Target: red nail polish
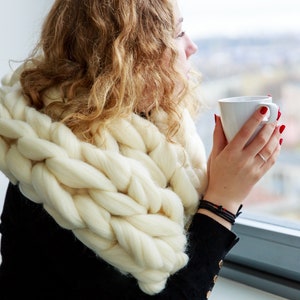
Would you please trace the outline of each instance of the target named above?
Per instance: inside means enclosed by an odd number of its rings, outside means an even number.
[[[277,122],[279,120],[281,116],[281,112],[279,111],[278,110]]]
[[[285,125],[281,125],[279,129],[280,134],[282,134],[286,127]]]
[[[279,144],[282,145],[283,141],[282,137],[279,141]]]
[[[262,106],[260,110],[260,112],[263,116],[264,115],[267,113],[268,109],[268,107],[264,106]]]

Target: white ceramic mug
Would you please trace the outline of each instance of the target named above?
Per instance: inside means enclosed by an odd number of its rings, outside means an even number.
[[[268,107],[268,112],[264,120],[249,141],[249,143],[265,123],[271,123],[277,120],[279,108],[276,104],[272,102],[272,96],[241,96],[239,97],[233,97],[221,99],[218,101],[223,129],[228,142],[231,141],[239,130],[250,117],[259,107],[266,106]]]

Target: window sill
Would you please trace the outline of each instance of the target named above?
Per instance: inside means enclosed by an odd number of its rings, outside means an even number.
[[[300,232],[297,224],[288,224],[285,222],[281,224],[278,220],[274,220],[266,218],[260,221],[259,217],[245,214],[244,218],[240,218],[234,227],[234,231],[240,238],[239,243],[234,247],[226,258],[226,262],[222,270],[220,275],[231,280],[253,287],[259,290],[271,293],[285,298],[282,299],[298,300],[300,296],[300,273],[299,269],[300,261]]]
[[[260,290],[241,283],[222,277],[220,277],[217,282],[209,299],[210,300],[229,300],[236,299],[251,300],[255,299],[264,300],[274,300],[287,299]]]

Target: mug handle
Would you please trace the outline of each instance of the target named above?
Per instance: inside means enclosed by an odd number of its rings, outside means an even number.
[[[276,121],[278,116],[278,112],[279,108],[277,104],[273,103],[263,103],[259,105],[261,106],[259,107],[263,106],[267,106],[269,109],[269,114],[264,121],[265,124],[270,123],[272,123]]]

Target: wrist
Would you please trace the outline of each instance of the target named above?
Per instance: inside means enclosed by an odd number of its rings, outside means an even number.
[[[225,197],[220,195],[216,195],[215,193],[208,192],[201,198],[204,199],[218,206],[222,206],[225,209],[231,213],[235,215],[237,214],[239,210],[241,205],[241,201],[236,200],[227,196]]]
[[[232,224],[231,223],[227,221],[215,214],[205,209],[199,208],[201,209],[198,209],[197,213],[199,213],[207,216],[216,221],[228,229],[231,230],[232,226]]]
[[[199,206],[198,213],[204,214],[214,219],[229,229],[231,229],[231,226],[235,224],[235,221],[237,217],[241,214],[241,210],[242,206],[240,203],[239,207],[235,210],[234,209],[234,213],[229,210],[224,206],[221,204],[217,204],[216,202],[212,202],[209,200],[202,198],[200,201]]]

